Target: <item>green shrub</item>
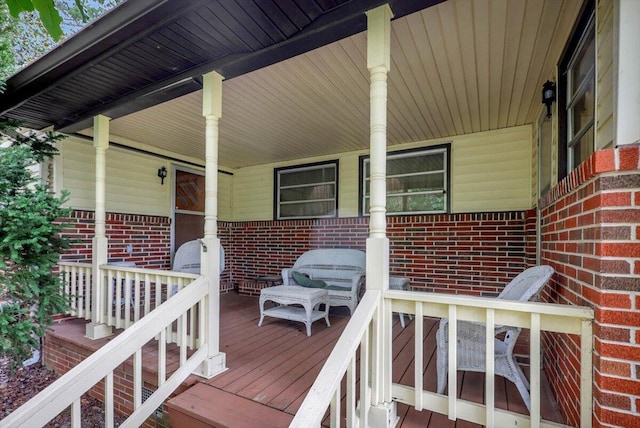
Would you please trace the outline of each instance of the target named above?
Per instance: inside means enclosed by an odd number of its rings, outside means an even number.
[[[0,301],[4,301],[0,314],[0,357],[7,357],[13,365],[18,364],[29,357],[47,328],[53,321],[53,315],[65,312],[67,305],[61,291],[61,280],[52,270],[56,267],[61,251],[69,246],[60,234],[63,225],[55,220],[69,216],[70,209],[62,208],[68,197],[66,193],[57,198],[49,187],[40,183],[38,177],[33,174],[32,167],[56,154],[55,142],[61,138],[50,133],[39,137],[32,133],[25,137],[15,133],[15,127],[5,122],[0,125],[0,132],[6,141],[0,148]]]

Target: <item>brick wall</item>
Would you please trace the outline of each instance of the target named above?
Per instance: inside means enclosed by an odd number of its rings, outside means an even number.
[[[512,212],[390,217],[387,231],[391,248],[391,275],[410,277],[412,287],[424,290],[482,295],[495,295],[514,276],[529,264],[531,256],[535,257],[535,220],[525,212]],[[308,250],[318,248],[352,248],[364,250],[368,231],[368,218],[341,218],[337,219],[241,222],[219,222],[218,233],[226,254],[226,268],[221,279],[221,288],[226,291],[236,288],[242,291],[255,292],[259,289],[251,279],[258,276],[279,275],[282,268],[293,265],[298,256]],[[170,269],[170,225],[168,217],[161,217],[108,213],[106,223],[109,261],[133,261],[140,267]],[[73,216],[62,221],[70,224],[64,231],[64,235],[77,241],[62,256],[62,260],[91,261],[91,241],[94,231],[94,213],[89,211],[74,211]],[[128,244],[133,246],[132,255],[126,252]]]
[[[551,286],[546,288],[545,300],[558,303],[589,306],[595,309],[594,342],[594,426],[640,426],[640,245],[637,240],[640,235],[640,158],[638,146],[598,151],[541,199],[539,205],[542,210],[542,262],[552,265],[556,271]],[[555,394],[569,424],[578,426],[579,356],[579,343],[575,337],[547,335],[545,342],[545,367]]]
[[[108,250],[108,257],[110,262],[125,261],[135,262],[138,267],[157,269],[170,269],[170,221],[168,217],[110,213],[106,213],[106,235],[109,241]],[[69,218],[62,219],[60,221],[69,225],[62,230],[64,236],[75,241],[70,248],[63,253],[62,260],[84,262],[90,261],[92,257],[92,239],[94,235],[94,212],[75,210]],[[127,253],[127,249],[128,245],[132,245],[132,254]]]
[[[428,291],[433,291],[485,295],[496,295],[507,282],[526,267],[526,253],[535,252],[535,238],[533,242],[533,251],[527,236],[527,215],[523,212],[406,216],[390,217],[387,231],[391,246],[390,265],[390,275],[410,277],[412,287]],[[368,233],[368,218],[339,218],[340,219],[270,221],[227,223],[223,227],[229,235],[223,239],[232,273],[230,280],[237,284],[241,291],[252,293],[258,291],[251,279],[258,276],[279,275],[283,267],[292,266],[298,256],[308,250],[318,248],[351,248],[364,250]]]

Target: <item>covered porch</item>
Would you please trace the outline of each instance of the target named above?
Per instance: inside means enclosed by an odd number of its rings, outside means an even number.
[[[407,422],[435,410],[433,418],[466,419],[497,426],[545,425],[540,418],[558,419],[547,399],[544,372],[563,412],[561,421],[571,426],[638,422],[634,398],[616,380],[632,377],[638,347],[633,341],[639,267],[636,243],[639,129],[628,115],[639,111],[630,102],[640,85],[616,67],[638,67],[614,56],[638,38],[635,24],[618,18],[640,11],[633,0],[492,2],[436,1],[294,2],[283,18],[280,8],[243,10],[234,2],[193,2],[130,2],[84,33],[91,42],[79,47],[71,43],[8,83],[11,96],[1,110],[37,129],[52,128],[70,134],[56,163],[48,169],[56,189],[70,188],[75,209],[67,235],[80,240],[63,258],[77,287],[90,292],[72,313],[92,319],[84,332],[97,342],[111,341],[77,367],[104,387],[105,406],[113,411],[120,389],[114,388],[116,341],[125,336],[134,367],[130,408],[139,411],[130,424],[140,423],[181,384],[165,366],[172,348],[177,345],[180,378],[198,371],[212,385],[232,377],[233,369],[224,344],[224,289],[256,294],[255,277],[277,274],[303,252],[315,248],[353,248],[367,251],[367,292],[329,359],[303,406],[298,395],[284,409],[295,409],[299,427],[331,408],[329,425],[390,425],[395,411]],[[507,385],[473,376],[453,378],[465,397],[450,397],[432,393],[432,377],[409,375],[422,370],[430,374],[433,357],[429,341],[434,328],[431,318],[510,324],[533,331],[528,354],[533,368],[531,415],[513,414]],[[585,83],[582,94],[599,107],[582,130],[593,135],[592,154],[576,154],[575,169],[563,172],[568,148],[557,145],[567,123],[565,104],[551,99],[547,116],[538,94],[545,80],[564,80],[558,65],[568,49],[576,48],[581,31],[591,28],[598,47],[587,75],[597,76],[599,93]],[[556,272],[542,296],[550,305],[496,303],[492,299],[516,273],[536,264],[550,264]],[[202,245],[200,277],[167,273],[178,242],[176,224],[190,214]],[[157,337],[159,394],[142,403],[144,346]],[[184,171],[200,177],[201,206],[177,204],[179,177]],[[301,183],[283,184],[282,177],[311,170],[321,172],[300,197],[282,196]],[[409,277],[413,291],[389,292],[389,276]],[[426,319],[400,331],[393,310]],[[226,248],[227,268],[220,277],[217,267],[219,242]],[[414,164],[429,164],[418,180],[411,179]],[[112,341],[105,339],[114,327],[127,329]],[[137,268],[114,268],[112,262],[134,262]],[[72,405],[53,396],[46,398],[61,408]],[[596,309],[596,336],[591,335],[592,309]],[[415,360],[401,342],[414,344]],[[477,396],[495,397],[479,407]],[[390,160],[399,160],[400,171],[388,167]],[[170,299],[176,284],[179,298]]]
[[[331,328],[320,322],[313,323],[312,337],[306,337],[303,324],[269,318],[261,328],[257,326],[259,315],[258,298],[230,292],[221,295],[220,344],[228,359],[228,370],[208,381],[194,375],[188,378],[162,408],[165,413],[157,412],[150,418],[159,422],[170,419],[173,426],[193,427],[216,423],[231,426],[286,426],[291,422],[349,320],[348,312],[337,310],[330,314]],[[86,321],[66,320],[52,326],[47,334],[44,361],[61,373],[69,370],[60,354],[76,350],[75,358],[82,359],[102,347],[109,339],[89,340],[84,337]],[[397,314],[393,319],[393,365],[394,381],[413,385],[414,359],[413,341],[415,333],[414,320],[407,319],[406,328],[402,329]],[[480,426],[469,422],[448,420],[446,416],[426,410],[420,411],[401,403],[398,407],[398,427],[469,427]],[[435,341],[437,318],[425,318],[423,322],[424,342],[424,359],[423,376],[425,390],[432,391],[436,390]],[[495,404],[497,408],[525,414],[527,410],[514,384],[496,376]],[[458,378],[458,397],[478,403],[484,403],[484,373],[460,372]],[[544,420],[561,423],[563,419],[543,372],[541,379],[541,415]],[[157,347],[151,342],[143,352],[145,387],[153,391],[157,386]],[[168,375],[179,366],[179,350],[175,347],[168,350],[167,360]],[[132,376],[132,363],[130,359],[116,376],[116,383]],[[127,400],[117,401],[119,411],[129,412],[131,409],[121,408]],[[528,374],[528,357],[523,357],[523,367]],[[324,419],[323,426],[329,426],[328,414]]]

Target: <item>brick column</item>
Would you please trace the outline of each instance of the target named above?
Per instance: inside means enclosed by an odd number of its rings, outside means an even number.
[[[542,262],[554,266],[556,273],[545,297],[552,302],[589,306],[595,309],[594,342],[594,426],[640,426],[640,242],[640,151],[638,145],[598,151],[539,201],[543,212],[542,234]],[[578,426],[579,349],[575,338],[547,335],[545,350],[545,367],[555,394],[569,424]]]

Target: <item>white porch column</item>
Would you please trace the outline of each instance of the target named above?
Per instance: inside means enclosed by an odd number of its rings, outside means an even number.
[[[107,305],[103,279],[99,272],[99,266],[108,262],[108,240],[106,236],[106,210],[105,206],[106,194],[106,151],[109,146],[109,118],[99,114],[94,119],[95,176],[95,202],[94,225],[94,237],[92,241],[92,320],[86,327],[86,336],[91,339],[103,338],[112,334],[112,327],[105,325],[105,316],[108,309]]]
[[[370,233],[366,243],[366,263],[367,288],[374,290],[387,290],[389,286],[389,241],[386,235],[386,162],[387,120],[387,75],[390,69],[390,21],[393,13],[387,4],[367,12],[368,28],[367,62],[370,78],[370,182],[371,189],[370,206]],[[385,427],[394,426],[396,421],[396,405],[391,399],[391,311],[384,307],[378,313],[373,334],[372,351],[374,372],[372,376],[372,408],[369,416],[372,426]]]
[[[218,122],[221,115],[222,93],[222,76],[215,72],[211,72],[203,76],[203,115],[206,121],[205,136],[205,219],[203,246],[201,254],[201,275],[208,277],[209,292],[205,303],[207,315],[205,319],[206,333],[206,340],[208,347],[208,356],[196,373],[206,378],[210,378],[226,369],[226,355],[220,351],[219,341],[220,323],[220,268],[219,264],[220,250],[220,241],[217,235],[218,171],[218,149],[219,135]]]
[[[640,0],[618,0],[616,18],[617,24],[617,71],[616,130],[615,142],[617,146],[640,143],[640,92]]]

